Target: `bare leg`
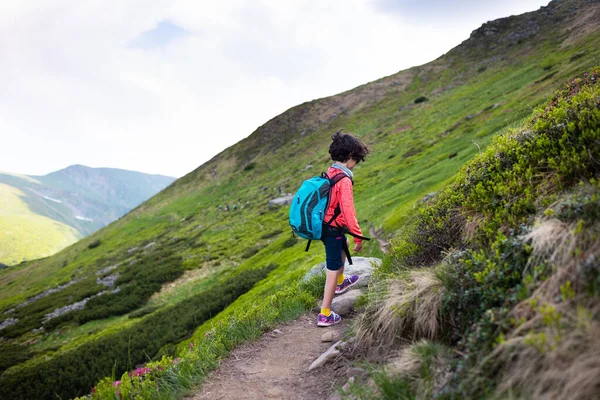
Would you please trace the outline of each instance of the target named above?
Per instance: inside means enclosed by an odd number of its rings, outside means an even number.
[[[335,289],[337,284],[338,271],[326,270],[326,279],[324,295],[322,304],[322,308],[331,308],[331,304],[335,293]]]
[[[343,264],[341,268],[336,271],[326,270],[326,280],[323,300],[321,308],[331,308],[331,304],[334,296],[337,283],[338,276],[344,272],[344,266],[346,262],[346,254],[342,251],[342,258]],[[346,238],[347,244],[349,240]]]

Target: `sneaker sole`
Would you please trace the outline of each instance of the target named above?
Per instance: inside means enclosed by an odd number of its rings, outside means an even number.
[[[319,322],[318,321],[317,326],[322,327],[326,327],[334,325],[341,322],[341,317],[339,320],[331,323],[325,323]]]
[[[357,284],[360,280],[360,278],[361,280],[360,275],[357,280],[353,283],[347,286],[343,290],[339,291],[336,290],[335,292],[336,296],[337,294],[341,294],[343,293],[353,286]]]

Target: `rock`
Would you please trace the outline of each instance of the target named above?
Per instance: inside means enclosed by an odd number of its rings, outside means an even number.
[[[355,377],[350,377],[347,382],[342,388],[342,389],[345,393],[349,391],[350,387],[354,384],[355,380]]]
[[[337,344],[337,349],[341,351],[347,350],[345,349],[350,345],[349,343],[344,341],[340,341],[338,345]]]
[[[1,330],[7,327],[17,324],[19,320],[16,318],[9,318],[0,323],[0,330]]]
[[[282,334],[284,333],[282,331],[278,329],[274,329],[270,334],[270,336],[275,338],[276,337],[277,337]]]
[[[361,368],[356,367],[352,367],[347,370],[346,374],[348,378],[357,377],[362,377],[367,375],[367,372]]]
[[[345,316],[349,314],[353,309],[358,297],[362,294],[362,290],[357,289],[353,289],[345,293],[334,298],[332,302],[331,309],[332,310],[341,316]],[[316,305],[312,310],[317,313],[321,310],[320,305]]]
[[[22,308],[34,302],[51,294],[55,293],[83,280],[83,278],[75,279],[65,284],[57,286],[57,287],[49,289],[39,294],[28,299],[24,302],[16,306],[16,310]]]
[[[119,275],[118,271],[116,274],[107,276],[103,278],[97,278],[96,283],[102,285],[112,288],[114,285],[119,276]]]
[[[101,270],[96,272],[97,275],[103,275],[115,269],[120,265],[118,264],[114,264],[116,265],[109,266]]]
[[[337,297],[335,297],[332,303],[332,310],[342,316],[348,315],[353,308],[358,298],[362,294],[362,290],[349,290],[349,291]]]
[[[334,331],[328,331],[321,336],[321,341],[324,342],[331,342],[334,340],[338,339],[338,334]]]
[[[427,194],[422,198],[417,202],[419,203],[426,203],[436,196],[438,192],[431,192]]]
[[[325,352],[314,361],[309,368],[308,371],[310,371],[321,366],[325,364],[329,361],[338,357],[342,353],[336,348],[341,342],[340,340],[333,345]]]
[[[273,199],[268,202],[269,206],[281,206],[291,204],[291,200],[292,201],[294,196],[290,194],[284,196]]]
[[[8,267],[8,266],[2,263],[0,263],[0,269],[3,269]]]
[[[359,275],[361,279],[355,287],[367,287],[374,267],[375,266],[381,266],[381,259],[365,257],[352,257],[353,265],[346,264],[344,268],[344,275]],[[303,282],[308,281],[312,276],[323,273],[326,267],[326,263],[323,262],[312,267],[306,275],[302,279]]]

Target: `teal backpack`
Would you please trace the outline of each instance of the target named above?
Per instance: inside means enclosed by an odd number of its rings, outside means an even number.
[[[292,200],[289,213],[289,222],[292,230],[295,235],[309,240],[305,250],[308,251],[312,240],[320,240],[323,234],[322,229],[324,223],[331,224],[341,212],[339,206],[336,209],[333,217],[325,223],[324,216],[329,204],[329,195],[332,187],[343,178],[348,176],[343,173],[338,174],[330,178],[326,173],[322,173],[321,175],[305,180],[300,187]]]
[[[334,211],[334,214],[330,220],[326,222],[324,220],[325,213],[329,205],[329,195],[332,187],[343,178],[347,178],[353,180],[344,173],[340,173],[330,178],[326,173],[322,173],[321,175],[305,180],[300,187],[292,200],[289,215],[289,222],[293,233],[308,240],[305,251],[308,251],[312,240],[321,240],[323,232],[323,225],[330,225],[340,215],[341,211],[339,204]],[[349,264],[352,264],[350,253],[345,241],[343,241],[343,250],[346,254]],[[365,240],[370,240],[370,238],[354,234],[346,230],[343,232]]]

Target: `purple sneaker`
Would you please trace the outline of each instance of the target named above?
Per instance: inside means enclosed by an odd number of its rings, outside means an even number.
[[[360,278],[358,275],[353,275],[349,277],[346,277],[342,283],[336,286],[335,294],[339,294],[343,293],[358,282]]]
[[[320,313],[318,316],[318,321],[317,326],[330,326],[340,322],[341,321],[341,317],[337,314],[335,312],[331,311],[330,316],[324,316],[326,315]]]

